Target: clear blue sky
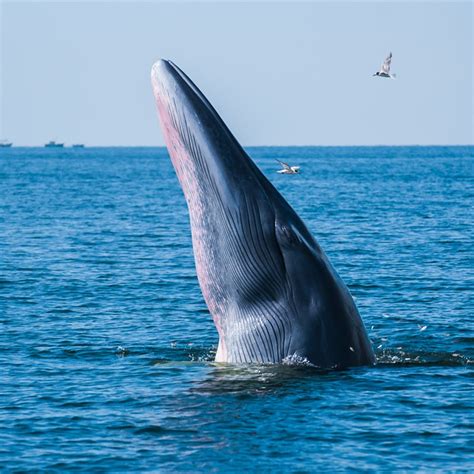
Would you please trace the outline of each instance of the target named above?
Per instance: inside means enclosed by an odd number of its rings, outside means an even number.
[[[0,137],[8,138],[19,145],[39,145],[50,139],[94,145],[164,145],[158,125],[149,79],[151,64],[160,57],[172,59],[193,79],[211,101],[242,144],[249,145],[473,144],[473,2],[366,2],[264,2],[258,3],[164,2],[33,2],[3,1],[1,5],[1,118]],[[392,70],[399,75],[396,81],[371,77],[389,51],[393,52]]]

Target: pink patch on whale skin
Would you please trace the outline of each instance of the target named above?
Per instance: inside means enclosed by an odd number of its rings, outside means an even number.
[[[187,202],[190,219],[194,254],[197,274],[202,293],[213,319],[219,335],[219,344],[216,361],[225,361],[227,356],[221,319],[227,310],[226,300],[220,290],[219,282],[209,276],[217,276],[221,270],[218,266],[214,256],[213,248],[209,239],[209,232],[210,224],[203,205],[206,191],[200,183],[194,161],[183,142],[180,134],[173,122],[179,121],[185,112],[181,110],[172,96],[173,84],[166,84],[168,78],[162,78],[154,66],[152,70],[152,84],[161,127],[167,148]]]

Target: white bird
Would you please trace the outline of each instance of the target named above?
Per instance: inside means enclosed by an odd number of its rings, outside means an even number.
[[[277,159],[276,161],[277,161],[281,164],[283,168],[277,171],[277,173],[284,174],[295,174],[299,173],[300,166],[291,166],[288,164]]]
[[[390,71],[392,57],[392,53],[390,52],[388,56],[385,60],[381,67],[380,71],[379,71],[372,75],[375,76],[394,79],[396,78],[396,74],[391,74]]]

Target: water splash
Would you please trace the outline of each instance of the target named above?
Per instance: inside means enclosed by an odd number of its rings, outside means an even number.
[[[403,350],[403,348],[390,349],[392,348],[386,348],[376,352],[377,367],[404,366],[408,367],[417,366],[462,366],[474,364],[474,360],[470,357],[460,353],[438,352]]]
[[[286,357],[282,360],[282,364],[284,365],[293,366],[316,367],[315,365],[310,362],[307,358],[303,357],[300,356],[296,354],[292,354],[292,355]]]

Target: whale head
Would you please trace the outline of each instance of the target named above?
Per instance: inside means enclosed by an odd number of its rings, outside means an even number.
[[[152,66],[152,85],[161,127],[169,153],[188,206],[196,268],[201,289],[219,334],[219,343],[216,360],[234,363],[266,363],[279,362],[295,356],[321,367],[348,366],[372,363],[374,356],[362,322],[351,295],[320,247],[297,214],[257,167],[198,88],[180,68],[168,60],[160,60]]]

